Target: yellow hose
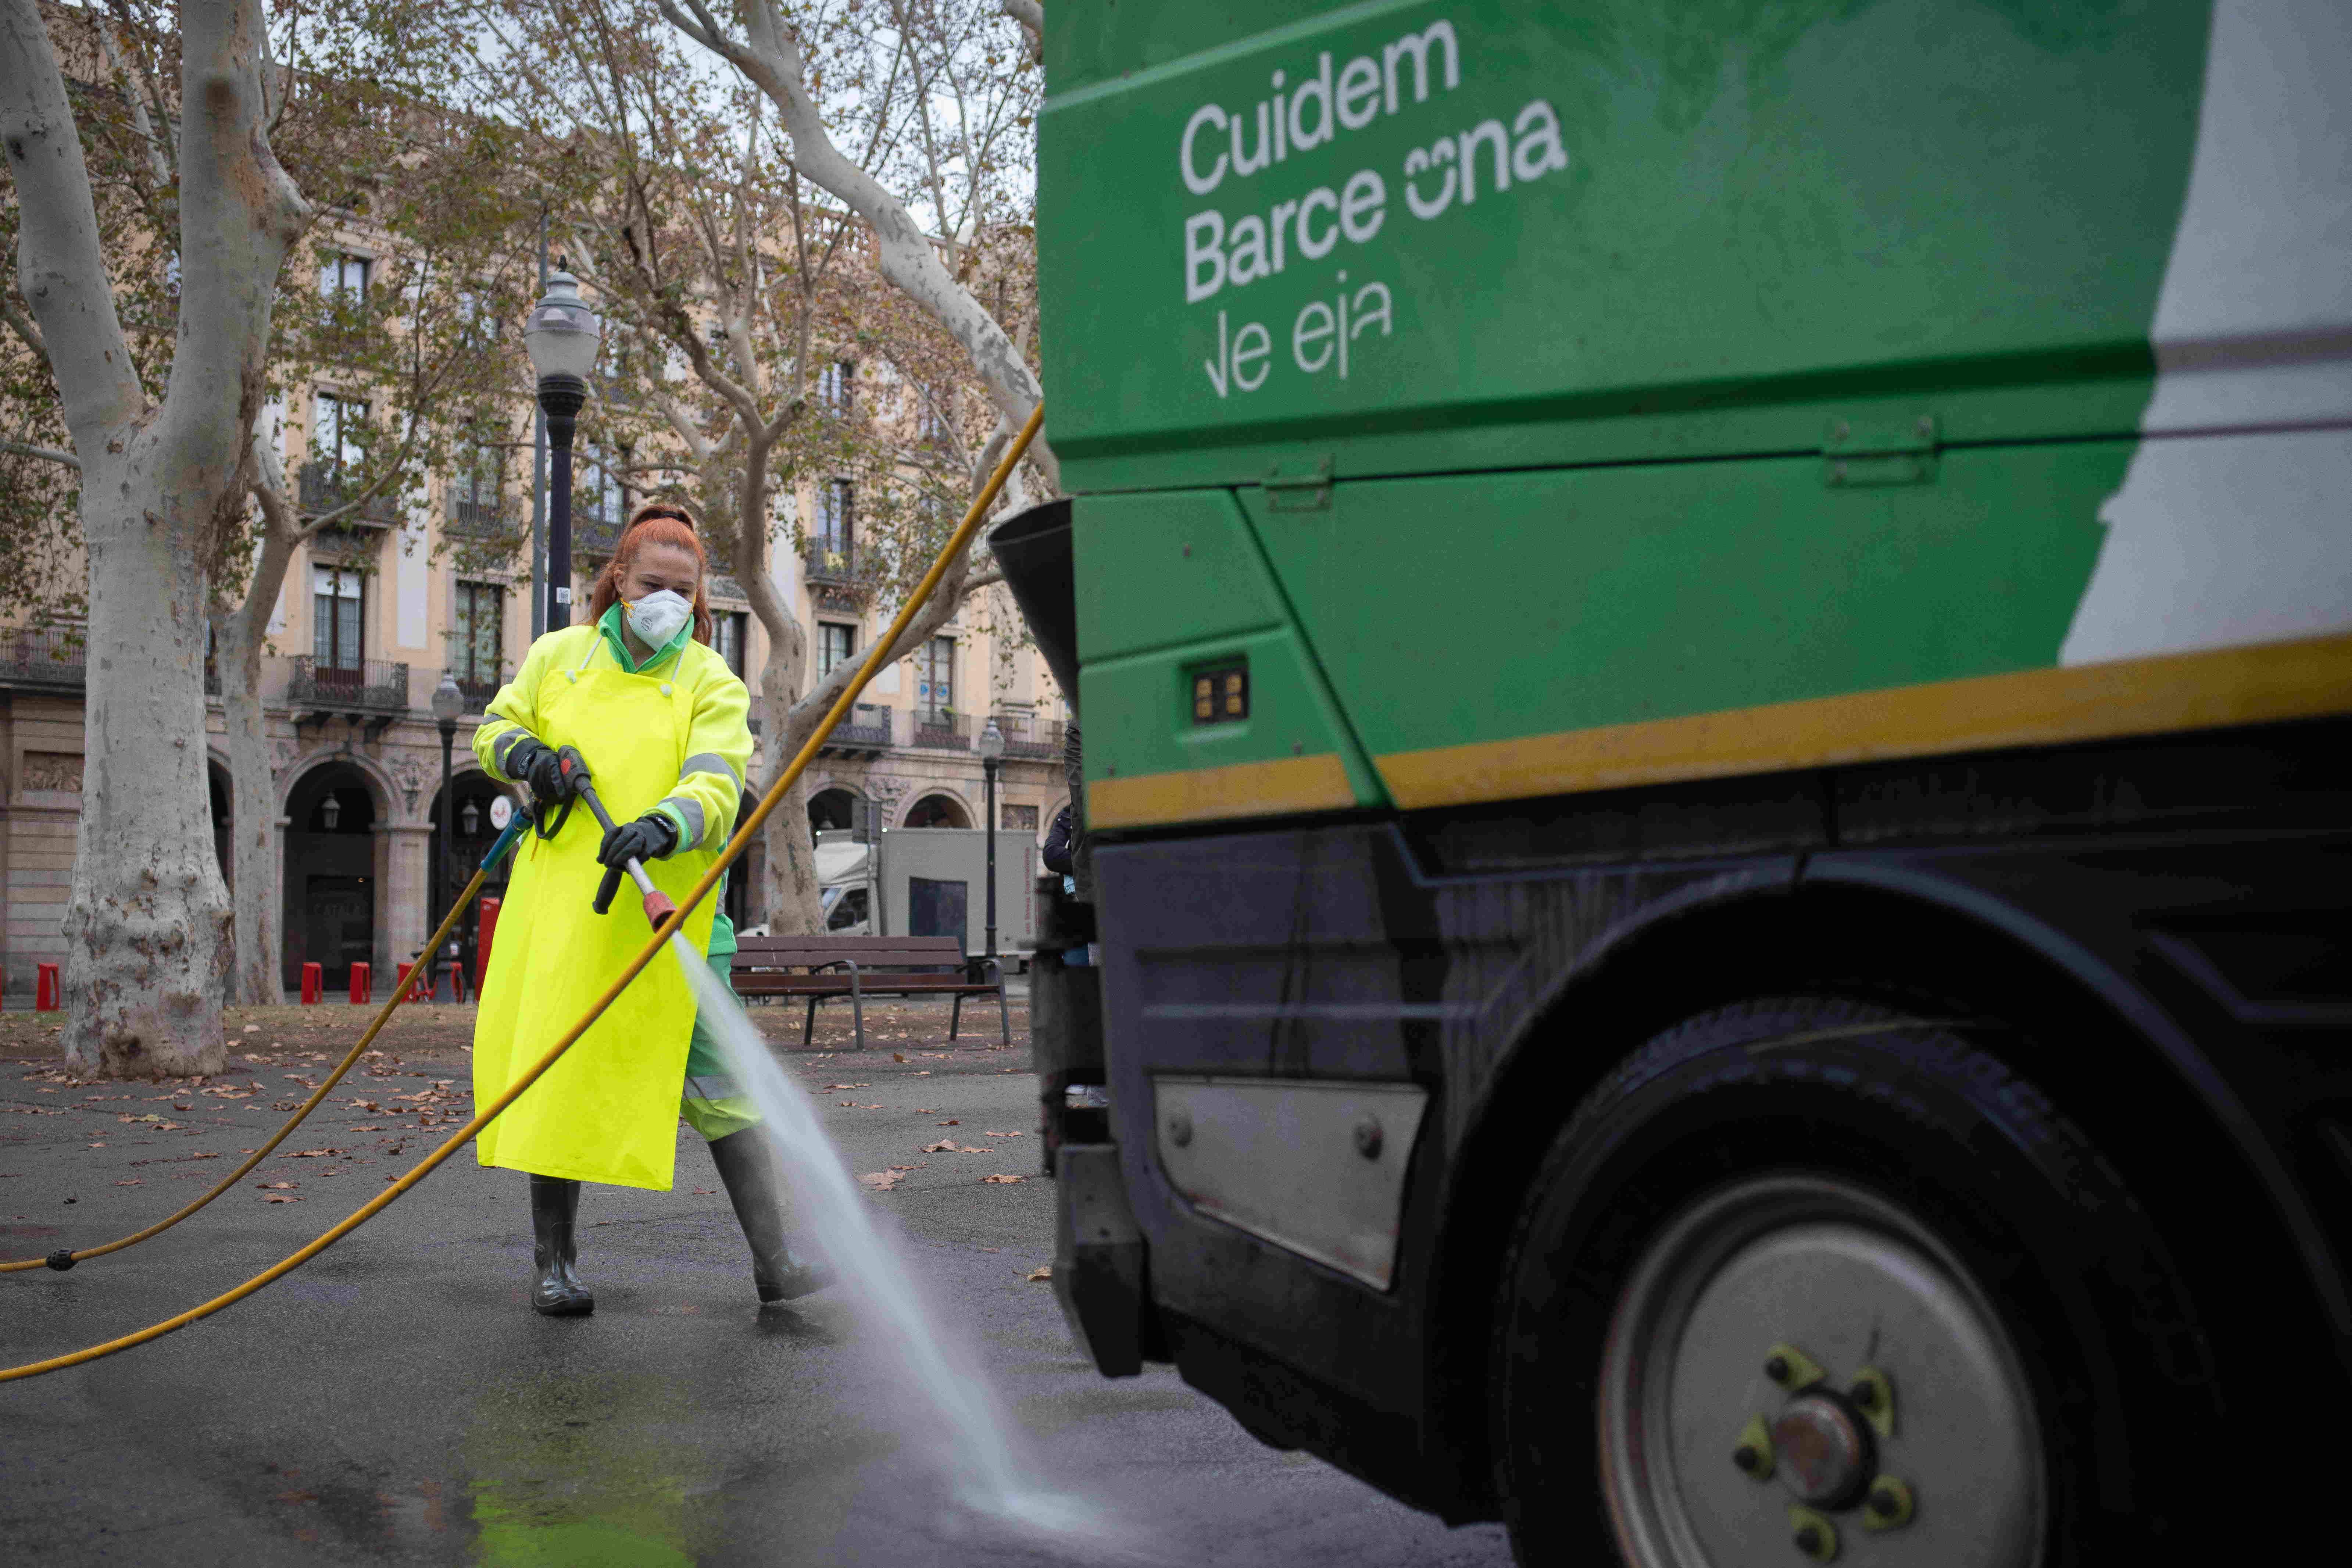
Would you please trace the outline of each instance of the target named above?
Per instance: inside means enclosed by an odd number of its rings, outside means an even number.
[[[1042,426],[1042,403],[1031,415],[964,518],[884,636],[877,639],[858,672],[690,893],[580,1020],[491,1103],[388,1188],[324,1234],[272,1267],[206,1302],[137,1331],[64,1355],[0,1370],[0,1382],[24,1379],[88,1363],[153,1340],[230,1306],[318,1255],[397,1200],[500,1114],[566,1052],[651,962],[743,850],[853,705],[959,553],[976,531],[985,513]]]
[[[139,1231],[106,1244],[70,1252],[66,1266],[125,1248],[164,1232],[209,1205],[242,1180],[270,1154],[322,1101],[362,1056],[414,985],[394,984],[392,994],[362,1037],[324,1081],[269,1140],[211,1189],[173,1214]],[[423,951],[425,956],[439,952],[484,880],[488,872],[478,868]],[[53,1266],[46,1257],[0,1262],[0,1273]]]

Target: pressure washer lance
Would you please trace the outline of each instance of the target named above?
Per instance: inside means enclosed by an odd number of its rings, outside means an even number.
[[[568,745],[558,749],[558,765],[574,795],[585,801],[603,832],[608,837],[615,826],[594,788],[587,764],[576,748]],[[635,881],[643,896],[643,906],[649,923],[657,929],[677,910],[674,902],[657,888],[635,857],[625,861],[626,873]],[[618,888],[622,869],[607,868],[592,908],[600,915],[608,912]]]

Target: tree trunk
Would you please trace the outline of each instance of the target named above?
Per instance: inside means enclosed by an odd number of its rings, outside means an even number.
[[[247,616],[237,611],[215,617],[215,663],[221,681],[231,785],[234,959],[226,994],[232,1005],[266,1005],[282,1002],[282,844],[260,684],[261,640],[250,635]]]
[[[143,441],[124,457],[92,467],[82,492],[81,520],[89,557],[89,648],[82,808],[65,934],[66,1055],[75,1070],[138,1077],[218,1072],[226,1063],[219,1009],[229,953],[229,900],[212,851],[202,680],[205,589],[193,521],[174,517],[176,498],[206,489],[202,477]]]
[[[814,858],[814,837],[809,820],[806,775],[795,781],[763,829],[766,847],[763,894],[773,935],[816,934],[824,930],[821,890]]]
[[[36,0],[0,0],[0,136],[17,193],[19,284],[38,321],[83,474],[81,517],[89,557],[89,644],[82,816],[66,924],[67,1058],[78,1069],[142,1077],[217,1071],[226,1059],[218,1011],[228,959],[228,897],[211,850],[202,677],[207,555],[242,514],[250,477],[247,444],[260,407],[277,277],[308,208],[268,147],[262,79],[267,35],[258,0],[183,0],[179,142],[181,310],[169,384],[160,405],[152,405],[132,364],[112,298],[89,178],[64,83]]]
[[[755,706],[761,717],[772,778],[788,763],[801,742],[795,737],[793,715],[806,666],[807,641],[804,629],[771,575],[773,542],[768,535],[763,479],[765,450],[761,450],[743,481],[756,499],[739,521],[736,574],[769,644]],[[804,778],[797,782],[763,826],[764,867],[757,895],[772,932],[778,935],[813,934],[823,931],[821,888],[816,879]]]

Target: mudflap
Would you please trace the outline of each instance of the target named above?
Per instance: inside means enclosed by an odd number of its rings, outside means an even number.
[[[1139,1374],[1144,1362],[1172,1359],[1148,1293],[1148,1249],[1125,1193],[1117,1146],[1108,1142],[1063,1145],[1057,1160],[1057,1233],[1053,1283],[1071,1330],[1105,1377]]]

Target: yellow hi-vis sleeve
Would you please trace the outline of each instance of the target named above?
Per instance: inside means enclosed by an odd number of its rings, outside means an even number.
[[[520,782],[504,766],[509,752],[523,739],[536,739],[540,730],[538,701],[541,682],[558,657],[554,645],[584,628],[572,627],[543,636],[533,643],[514,678],[503,686],[487,706],[485,721],[474,731],[471,744],[478,760],[492,778],[506,783]]]
[[[678,782],[656,807],[671,817],[680,834],[677,850],[716,849],[732,835],[754,744],[748,727],[749,690],[718,656],[698,645],[689,645],[692,675],[697,680],[692,719]]]

